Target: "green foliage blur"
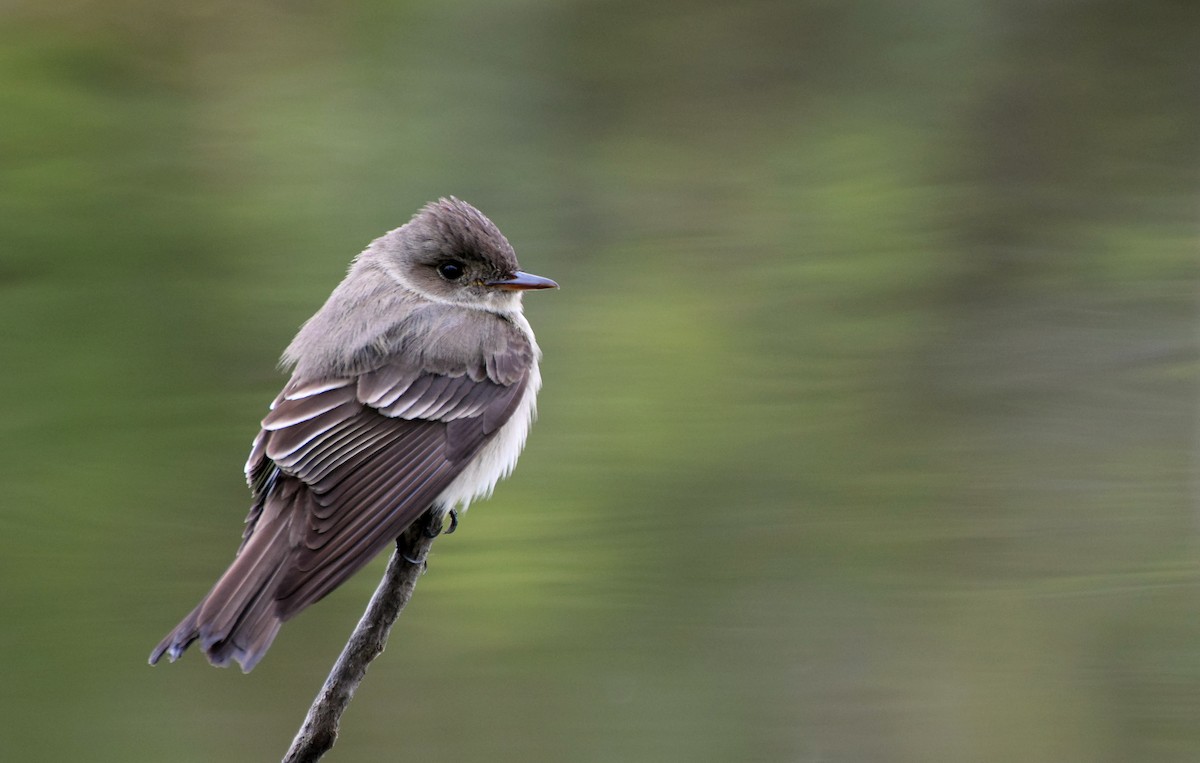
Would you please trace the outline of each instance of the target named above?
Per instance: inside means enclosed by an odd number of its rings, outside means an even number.
[[[196,603],[234,554],[248,502],[240,471],[258,420],[283,381],[275,359],[361,249],[430,200],[450,193],[478,205],[509,236],[526,270],[557,279],[563,289],[525,300],[545,355],[541,417],[517,473],[436,545],[428,573],[348,713],[330,761],[1194,761],[1200,758],[1200,589],[1197,499],[1197,252],[1200,6],[1184,0],[939,2],[503,2],[14,1],[0,15],[0,760],[190,761],[279,759],[379,577],[383,559],[289,625],[252,675],[213,669],[195,652],[176,665],[145,666],[150,647]]]

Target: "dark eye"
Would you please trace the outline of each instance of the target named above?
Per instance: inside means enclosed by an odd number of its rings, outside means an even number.
[[[455,261],[446,261],[437,266],[438,273],[444,278],[449,281],[455,281],[462,277],[464,273],[464,267],[462,263]]]

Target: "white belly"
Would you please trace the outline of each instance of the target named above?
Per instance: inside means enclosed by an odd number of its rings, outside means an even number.
[[[518,315],[514,319],[530,341],[533,351],[533,362],[529,371],[529,377],[521,400],[510,418],[459,475],[439,496],[435,504],[444,513],[455,507],[464,512],[473,500],[490,496],[499,480],[509,475],[515,466],[536,415],[536,398],[542,382],[538,362],[542,353],[524,316]]]

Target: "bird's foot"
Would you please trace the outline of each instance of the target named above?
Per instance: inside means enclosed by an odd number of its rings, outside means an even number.
[[[450,519],[450,525],[448,529],[444,529],[444,521],[445,515],[436,513],[431,514],[430,518],[424,529],[425,536],[429,538],[435,538],[442,534],[451,534],[457,529],[458,523],[458,515],[456,510],[452,509],[448,512]]]
[[[400,555],[405,561],[413,565],[422,566],[426,564],[426,559],[414,559],[405,553],[401,552]]]

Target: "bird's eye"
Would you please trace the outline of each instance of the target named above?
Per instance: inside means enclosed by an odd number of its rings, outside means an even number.
[[[442,277],[449,281],[455,281],[461,278],[464,273],[464,267],[462,263],[455,261],[447,261],[437,265],[437,271]]]

